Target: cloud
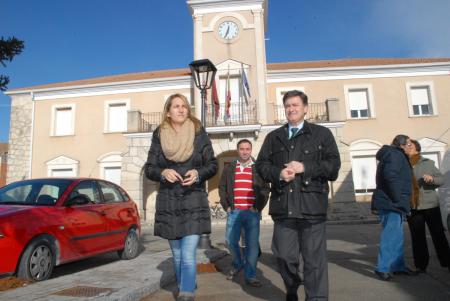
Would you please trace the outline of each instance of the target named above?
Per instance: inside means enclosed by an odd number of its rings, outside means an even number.
[[[369,19],[366,24],[372,27],[370,31],[378,32],[384,36],[388,42],[394,42],[398,48],[406,48],[410,56],[421,57],[450,57],[450,20],[449,16],[450,8],[450,0],[378,0],[376,1],[371,1]]]

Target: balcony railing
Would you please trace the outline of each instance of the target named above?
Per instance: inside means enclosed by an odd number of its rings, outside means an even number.
[[[329,122],[329,116],[326,103],[308,103],[308,112],[305,118],[308,122],[316,123],[323,122]],[[282,124],[287,122],[285,115],[284,105],[274,105],[275,117],[275,123]]]
[[[257,115],[257,108],[255,103],[235,103],[230,106],[228,111],[222,103],[216,110],[212,104],[208,104],[206,108],[206,127],[237,125],[245,125],[258,124]],[[162,112],[154,112],[142,113],[139,111],[128,111],[128,133],[138,133],[153,132],[162,120]],[[317,123],[333,121],[339,120],[338,101],[331,99],[323,103],[310,103],[308,106],[308,112],[305,119],[310,122]],[[277,124],[283,124],[287,122],[283,105],[274,105],[274,122]]]
[[[210,103],[206,108],[206,126],[210,127],[213,126],[243,125],[253,124],[257,123],[256,108],[256,103],[240,103],[231,104],[228,111],[222,103],[217,109]]]
[[[217,111],[212,105],[208,105],[205,109],[206,121],[206,127],[218,126],[239,125],[253,124],[257,123],[256,114],[256,105],[253,103],[243,103],[241,104],[231,104],[230,108],[227,110],[223,104],[220,105]],[[162,112],[153,112],[143,113],[139,111],[128,111],[128,133],[136,133],[153,132],[162,120]]]

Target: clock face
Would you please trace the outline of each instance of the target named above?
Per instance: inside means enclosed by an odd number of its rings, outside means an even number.
[[[239,29],[237,24],[231,21],[226,21],[222,23],[221,23],[218,28],[218,33],[220,37],[226,40],[231,40],[237,37]]]

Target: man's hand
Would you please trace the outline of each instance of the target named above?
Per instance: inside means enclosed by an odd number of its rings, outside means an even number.
[[[182,176],[175,171],[176,170],[170,169],[164,169],[161,173],[168,182],[173,183],[178,181],[182,182],[183,180]]]
[[[286,167],[291,169],[295,171],[296,174],[299,174],[304,172],[304,166],[302,162],[296,161],[292,161],[284,165],[286,166]]]
[[[196,182],[198,178],[198,174],[197,170],[193,169],[190,169],[184,176],[184,180],[182,181],[182,185],[185,186],[189,186]]]
[[[284,182],[289,182],[295,179],[295,171],[292,169],[287,167],[283,169],[280,174],[280,179],[286,181]]]

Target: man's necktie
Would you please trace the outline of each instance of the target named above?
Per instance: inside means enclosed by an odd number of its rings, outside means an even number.
[[[297,133],[299,129],[297,128],[291,128],[291,135],[290,139],[292,139]]]

